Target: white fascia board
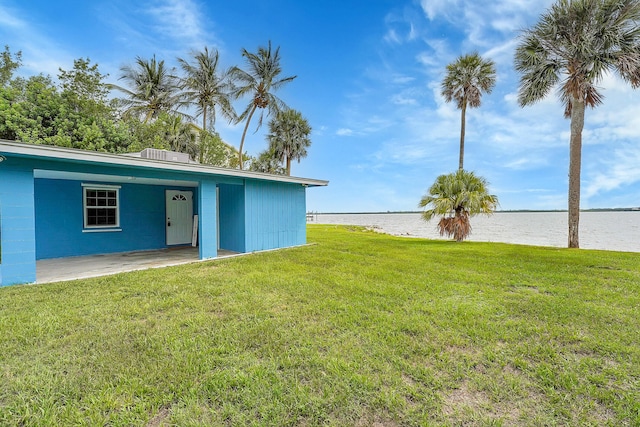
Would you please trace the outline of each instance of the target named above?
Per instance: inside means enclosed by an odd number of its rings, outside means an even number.
[[[87,163],[97,163],[111,165],[137,167],[171,171],[195,173],[214,176],[226,176],[260,180],[300,184],[307,186],[327,186],[329,181],[270,174],[236,169],[223,168],[206,165],[181,163],[128,156],[52,146],[30,144],[0,140],[0,153],[12,154],[27,157],[37,157],[45,159],[51,159]]]

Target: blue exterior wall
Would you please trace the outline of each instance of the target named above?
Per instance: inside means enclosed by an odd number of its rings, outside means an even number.
[[[242,253],[246,251],[245,232],[245,219],[244,186],[240,185],[219,184],[219,198],[220,248]]]
[[[306,209],[305,188],[300,184],[275,182],[224,176],[211,176],[193,171],[164,171],[141,167],[13,156],[5,154],[6,160],[0,164],[0,286],[34,282],[36,278],[36,259],[160,248],[166,247],[165,210],[165,189],[176,189],[194,191],[194,211],[199,213],[199,242],[201,258],[217,257],[218,232],[221,248],[242,252],[250,252],[306,244]],[[175,187],[163,185],[146,185],[133,183],[93,182],[120,186],[120,231],[83,233],[82,183],[91,181],[34,178],[34,169],[119,176],[133,181],[137,178],[146,178],[192,182],[199,187]],[[219,188],[219,200],[215,197]]]
[[[202,180],[198,188],[200,201],[198,213],[199,215],[198,241],[199,245],[199,253],[200,259],[215,258],[217,255],[217,234],[216,215],[217,211],[216,182],[211,180]]]
[[[182,188],[150,185],[105,183],[111,185],[120,185],[120,231],[83,232],[83,199],[82,182],[100,184],[96,182],[50,179],[35,179],[35,219],[36,241],[36,259],[41,259],[142,250],[166,248],[165,205],[165,189],[185,190],[194,192],[194,212],[197,212],[195,205],[197,197],[196,188]]]
[[[244,189],[245,195],[245,252],[248,252],[301,245],[306,243],[306,205],[305,188],[300,184],[294,184],[264,181],[246,180]]]
[[[0,248],[1,252],[0,269],[0,286],[22,283],[31,283],[36,281],[36,243],[34,213],[34,195],[33,172],[24,161],[16,159],[8,159],[1,163],[0,172]]]

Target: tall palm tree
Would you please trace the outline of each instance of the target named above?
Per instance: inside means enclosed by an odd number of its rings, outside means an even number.
[[[446,235],[461,243],[471,232],[470,217],[479,214],[491,215],[499,204],[497,196],[488,194],[488,183],[484,178],[477,176],[472,172],[460,169],[453,173],[438,176],[433,185],[429,188],[428,193],[420,199],[419,207],[425,208],[431,205],[431,209],[425,210],[422,214],[424,220],[429,222],[434,216],[443,215],[438,224],[440,235]]]
[[[164,60],[157,61],[155,55],[149,61],[140,57],[136,57],[135,66],[127,65],[120,68],[122,74],[119,80],[123,80],[128,84],[128,88],[113,84],[108,85],[110,89],[115,89],[127,95],[127,99],[120,100],[125,109],[124,115],[142,118],[145,123],[158,117],[161,112],[168,112],[187,116],[176,111],[184,105],[183,97],[180,91],[177,77],[173,74],[174,70],[168,69],[165,65]]]
[[[181,58],[177,58],[185,74],[181,81],[181,88],[186,102],[197,105],[196,117],[202,116],[202,133],[199,140],[203,145],[207,139],[208,125],[208,118],[211,117],[211,125],[215,125],[216,117],[216,107],[224,117],[231,121],[236,120],[236,114],[231,102],[231,93],[233,86],[230,80],[230,70],[218,70],[219,54],[215,48],[211,53],[205,45],[204,51],[192,53],[193,63]],[[200,151],[200,163],[204,162],[205,151],[204,147]]]
[[[299,111],[289,109],[278,112],[276,116],[269,121],[269,133],[267,136],[270,148],[273,152],[275,158],[280,162],[285,164],[286,175],[290,176],[292,160],[299,160],[307,156],[307,148],[312,144],[309,135],[311,132],[311,127],[308,122]]]
[[[226,118],[230,121],[237,119],[231,101],[232,85],[230,79],[230,70],[219,70],[219,52],[214,49],[211,53],[206,46],[203,52],[192,52],[193,63],[179,57],[178,60],[185,74],[181,81],[185,100],[198,106],[196,117],[202,116],[202,130],[208,130],[208,119],[210,118],[211,125],[215,125],[216,117],[216,108]]]
[[[238,84],[234,92],[236,98],[248,95],[253,96],[247,107],[239,117],[238,121],[246,120],[239,149],[239,167],[243,169],[243,148],[247,130],[250,122],[257,109],[261,109],[260,117],[256,132],[262,124],[265,108],[268,115],[274,115],[279,111],[286,108],[286,104],[273,93],[296,78],[296,76],[280,77],[282,71],[280,63],[279,47],[272,51],[270,40],[267,48],[259,47],[257,53],[252,53],[242,48],[242,54],[246,59],[248,71],[235,67],[231,71],[232,77]]]
[[[525,31],[515,53],[515,69],[521,73],[518,98],[520,105],[524,107],[545,98],[552,88],[559,84],[559,96],[565,107],[565,117],[570,119],[570,155],[568,201],[568,247],[579,248],[580,181],[581,167],[582,134],[586,106],[594,107],[602,103],[603,98],[597,87],[604,74],[613,71],[634,88],[640,86],[640,2],[636,0],[560,0],[541,16],[540,21],[532,28]]]
[[[459,169],[463,170],[464,154],[464,148],[466,121],[466,112],[467,106],[474,108],[481,106],[481,98],[483,93],[490,94],[496,82],[496,69],[493,61],[484,59],[476,52],[474,53],[461,56],[454,62],[447,66],[447,74],[441,85],[442,94],[447,102],[455,101],[461,113],[460,151],[459,156]]]

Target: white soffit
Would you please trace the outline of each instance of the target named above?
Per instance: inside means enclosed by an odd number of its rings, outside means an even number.
[[[93,182],[128,183],[134,184],[157,185],[184,187],[197,187],[199,183],[191,181],[171,180],[151,178],[146,178],[130,176],[111,175],[71,172],[51,170],[46,170],[36,169],[34,172],[34,178],[52,179],[71,180]]]

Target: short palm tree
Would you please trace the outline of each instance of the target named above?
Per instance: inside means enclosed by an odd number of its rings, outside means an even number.
[[[231,102],[232,85],[230,81],[230,70],[219,70],[219,54],[217,50],[209,51],[208,47],[204,47],[204,51],[192,53],[193,63],[179,57],[178,60],[184,72],[184,77],[180,80],[185,100],[197,106],[196,117],[202,116],[202,130],[208,130],[209,120],[211,125],[215,125],[217,110],[231,122],[237,118]]]
[[[276,160],[285,164],[286,175],[290,176],[291,170],[291,160],[299,160],[307,156],[307,149],[311,144],[311,140],[309,136],[311,132],[311,127],[308,122],[299,111],[289,109],[278,112],[276,116],[269,121],[269,134],[266,136],[269,141],[269,146]]]
[[[459,169],[453,173],[438,176],[433,185],[429,188],[428,193],[420,199],[419,207],[424,208],[431,207],[422,213],[423,219],[428,222],[435,216],[443,216],[438,224],[440,235],[451,237],[460,242],[470,235],[471,231],[470,217],[479,214],[491,215],[499,204],[497,196],[488,194],[487,182],[484,178],[477,176],[472,172]]]
[[[296,76],[280,77],[282,71],[280,63],[279,47],[272,51],[270,40],[267,48],[259,47],[257,53],[252,53],[243,48],[242,55],[246,58],[248,71],[235,67],[231,71],[232,78],[238,84],[234,92],[236,99],[249,94],[252,98],[247,107],[239,117],[238,121],[246,120],[239,148],[239,161],[240,169],[243,169],[243,147],[249,123],[257,109],[267,110],[267,115],[274,115],[279,111],[286,108],[286,104],[273,93],[296,78]],[[259,121],[256,131],[262,125],[263,113],[261,112]]]
[[[274,152],[271,148],[267,148],[267,149],[260,153],[258,157],[253,159],[249,167],[250,170],[259,172],[282,175],[286,174],[286,170],[282,166],[280,161],[276,157]]]
[[[464,156],[464,148],[466,124],[466,112],[467,106],[474,108],[481,106],[481,98],[483,93],[490,93],[495,85],[496,77],[496,69],[493,61],[484,59],[477,53],[471,53],[460,57],[454,62],[447,66],[447,74],[441,86],[442,94],[447,102],[455,101],[461,112],[460,148],[459,159],[459,169],[463,170]]]
[[[179,152],[188,153],[192,159],[196,159],[199,153],[199,148],[195,142],[194,125],[190,123],[185,123],[181,116],[167,114],[163,113],[160,117],[163,122],[164,135],[163,136],[170,150]]]
[[[518,99],[521,106],[527,106],[545,98],[552,89],[558,85],[560,98],[565,106],[565,117],[570,119],[570,155],[568,201],[568,247],[579,248],[580,178],[581,168],[582,135],[586,106],[594,107],[602,103],[603,98],[596,86],[607,72],[615,72],[635,89],[640,85],[640,2],[636,0],[560,0],[541,16],[540,21],[532,28],[524,32],[515,54],[515,69],[521,73]]]
[[[125,107],[124,115],[134,117],[142,118],[145,123],[158,117],[162,111],[178,114],[178,109],[184,106],[183,98],[179,88],[178,80],[171,70],[165,66],[164,60],[157,61],[155,55],[149,61],[140,57],[136,58],[135,66],[128,65],[121,67],[122,74],[120,79],[128,83],[128,88],[113,84],[108,85],[110,89],[115,89],[124,93],[129,98],[121,100],[121,104]]]

